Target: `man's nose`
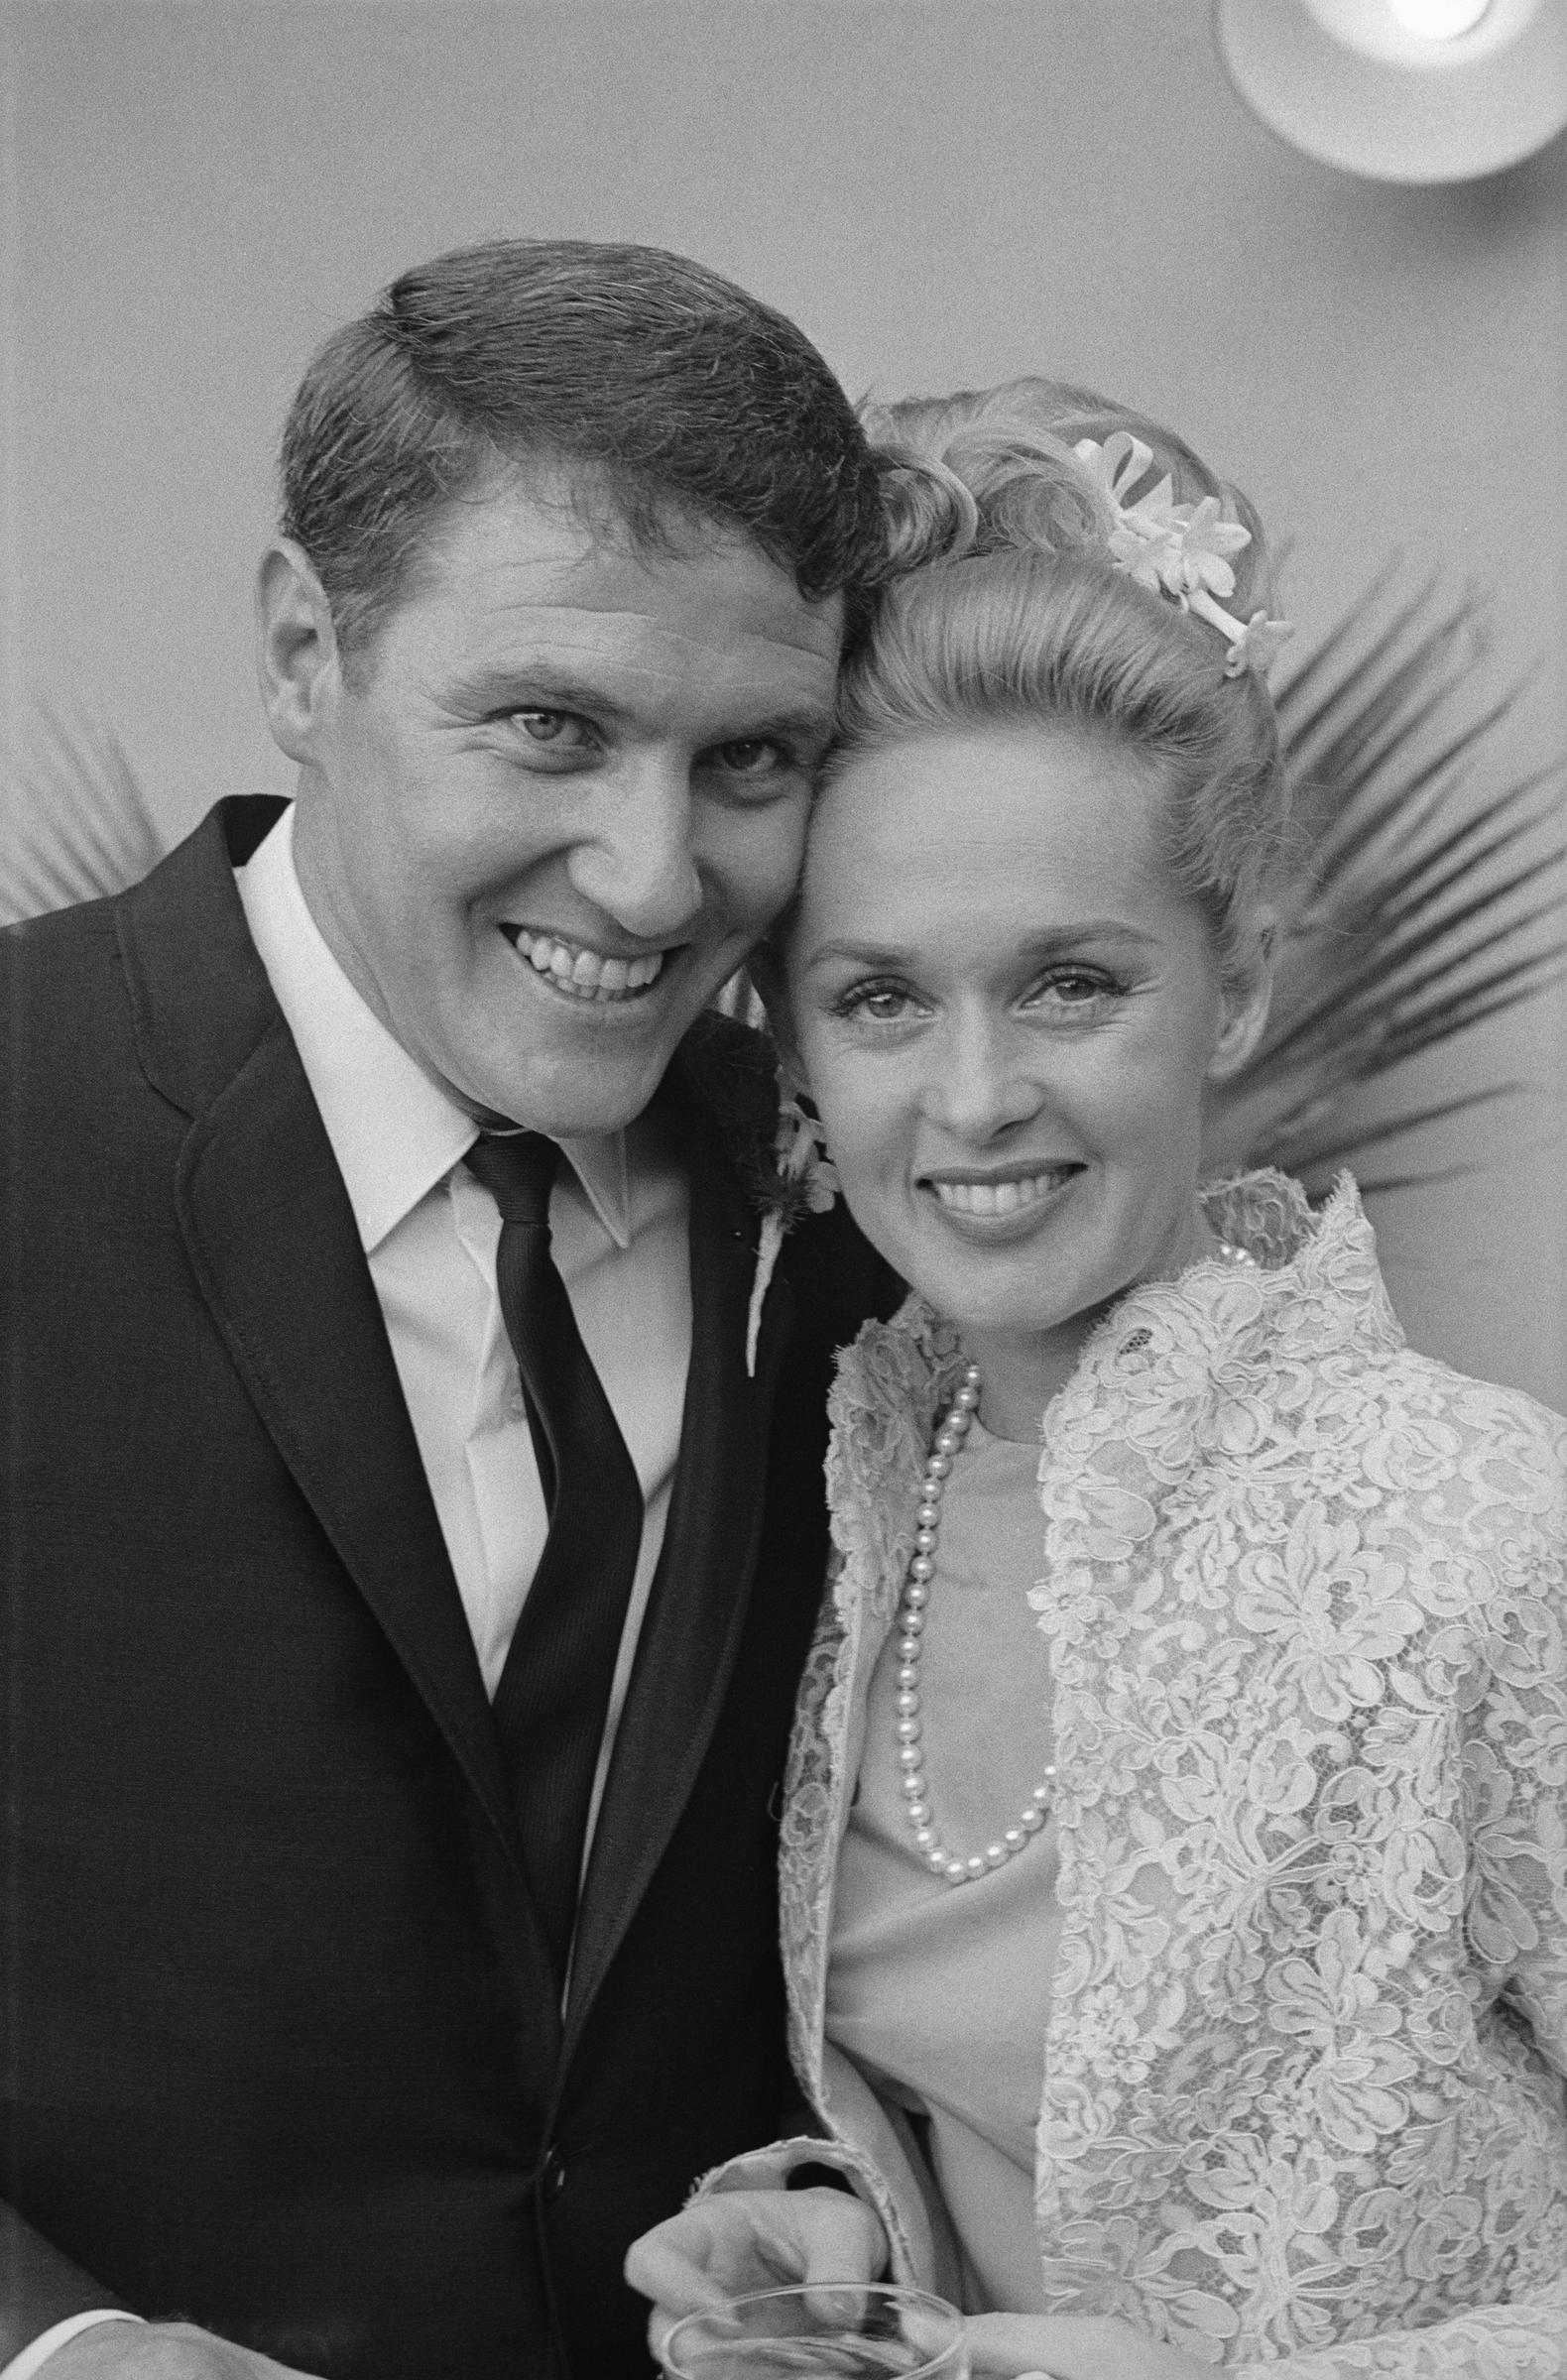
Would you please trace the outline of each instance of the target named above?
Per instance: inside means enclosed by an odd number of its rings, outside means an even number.
[[[703,897],[697,855],[697,815],[685,763],[660,759],[626,772],[604,789],[589,831],[573,849],[569,869],[574,888],[632,935],[649,942],[676,940],[696,915]]]
[[[1038,1075],[1036,1037],[1014,1027],[1010,1020],[984,1012],[956,1014],[932,1046],[933,1063],[926,1094],[926,1111],[943,1129],[972,1147],[981,1147],[1037,1113],[1046,1094]]]

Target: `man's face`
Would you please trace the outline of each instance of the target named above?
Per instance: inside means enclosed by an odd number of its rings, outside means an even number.
[[[642,558],[591,536],[565,506],[512,485],[452,507],[437,525],[418,589],[391,614],[348,681],[326,632],[299,636],[282,714],[274,667],[274,732],[303,765],[295,844],[301,886],[319,928],[362,997],[426,1073],[468,1112],[498,1114],[560,1137],[619,1128],[644,1110],[685,1030],[790,894],[800,862],[813,771],[829,730],[841,630],[840,600],[811,604],[748,538],[717,532],[679,558]],[[266,651],[280,650],[264,571]]]

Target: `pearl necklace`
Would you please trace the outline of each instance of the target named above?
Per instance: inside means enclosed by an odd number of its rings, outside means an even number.
[[[981,1373],[978,1365],[966,1364],[954,1402],[938,1427],[926,1465],[917,1507],[915,1541],[896,1614],[899,1635],[895,1733],[900,1787],[915,1843],[927,1867],[954,1887],[1001,1868],[1044,1829],[1053,1803],[1056,1769],[1051,1762],[1019,1817],[982,1854],[956,1855],[940,1840],[935,1829],[924,1762],[919,1678],[930,1582],[933,1578],[944,1487],[981,1401]],[[1248,1250],[1220,1240],[1215,1252],[1217,1260],[1234,1268],[1255,1268],[1257,1260]]]
[[[896,1736],[900,1789],[904,1798],[906,1815],[925,1865],[952,1885],[962,1885],[1006,1864],[1045,1826],[1053,1798],[1055,1769],[1050,1763],[1019,1818],[981,1854],[959,1857],[942,1844],[934,1828],[924,1764],[919,1679],[927,1604],[939,1533],[940,1505],[946,1483],[981,1399],[981,1373],[977,1365],[966,1365],[954,1402],[938,1429],[927,1461],[917,1508],[915,1545],[898,1606],[899,1654]]]

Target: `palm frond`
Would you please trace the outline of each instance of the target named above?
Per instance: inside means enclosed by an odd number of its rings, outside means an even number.
[[[167,846],[118,740],[109,729],[41,705],[36,712],[36,729],[0,815],[0,922],[9,922],[121,890],[140,880],[163,855]]]
[[[1319,1186],[1352,1154],[1442,1123],[1527,1087],[1505,1083],[1356,1125],[1357,1092],[1411,1059],[1538,996],[1565,974],[1563,770],[1559,765],[1497,783],[1499,737],[1529,681],[1523,677],[1497,692],[1476,688],[1486,657],[1483,606],[1474,594],[1443,604],[1434,579],[1401,597],[1391,564],[1299,665],[1277,696],[1284,759],[1295,788],[1296,851],[1279,917],[1274,1005],[1267,1033],[1243,1074],[1212,1096],[1204,1160],[1217,1172],[1273,1162]],[[1469,1170],[1444,1163],[1437,1172],[1401,1167],[1369,1187],[1391,1190]]]

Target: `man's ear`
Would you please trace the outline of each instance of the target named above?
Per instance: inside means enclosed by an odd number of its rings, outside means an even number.
[[[318,762],[321,731],[341,678],[335,633],[326,596],[310,559],[294,539],[278,538],[269,546],[259,566],[256,595],[258,676],[263,704],[273,738],[287,755],[303,766]]]
[[[1266,1032],[1272,997],[1274,922],[1272,911],[1262,911],[1256,919],[1243,960],[1234,968],[1223,990],[1224,1014],[1217,1042],[1205,1073],[1215,1083],[1233,1079],[1253,1055]]]

